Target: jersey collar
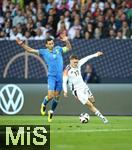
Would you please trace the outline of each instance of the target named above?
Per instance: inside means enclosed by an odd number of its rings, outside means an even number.
[[[55,49],[54,47],[52,51],[47,48],[47,51],[51,53],[55,53]]]

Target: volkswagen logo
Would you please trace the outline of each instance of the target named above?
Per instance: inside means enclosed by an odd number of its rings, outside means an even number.
[[[9,84],[5,86],[1,89],[0,94],[0,109],[5,113],[9,115],[13,115],[18,113],[22,108],[24,103],[24,96],[22,90],[17,86],[13,84]]]

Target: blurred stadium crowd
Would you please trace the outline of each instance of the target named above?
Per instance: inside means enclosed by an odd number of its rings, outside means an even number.
[[[4,0],[0,2],[0,40],[15,40],[17,37],[23,40],[30,40],[34,39],[37,40],[41,40],[45,39],[50,36],[54,38],[59,38],[59,34],[67,34],[70,39],[82,39],[80,38],[90,39],[94,38],[98,39],[103,38],[126,39],[132,39],[132,0]]]

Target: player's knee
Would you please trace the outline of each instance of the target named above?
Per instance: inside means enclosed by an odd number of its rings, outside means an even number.
[[[89,98],[89,100],[91,103],[95,103],[95,100],[93,96]]]
[[[53,94],[49,94],[48,96],[48,100],[52,100],[54,97],[54,95]]]

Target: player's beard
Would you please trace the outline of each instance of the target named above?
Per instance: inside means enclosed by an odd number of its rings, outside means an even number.
[[[53,49],[53,47],[49,47],[49,50],[52,51]]]

